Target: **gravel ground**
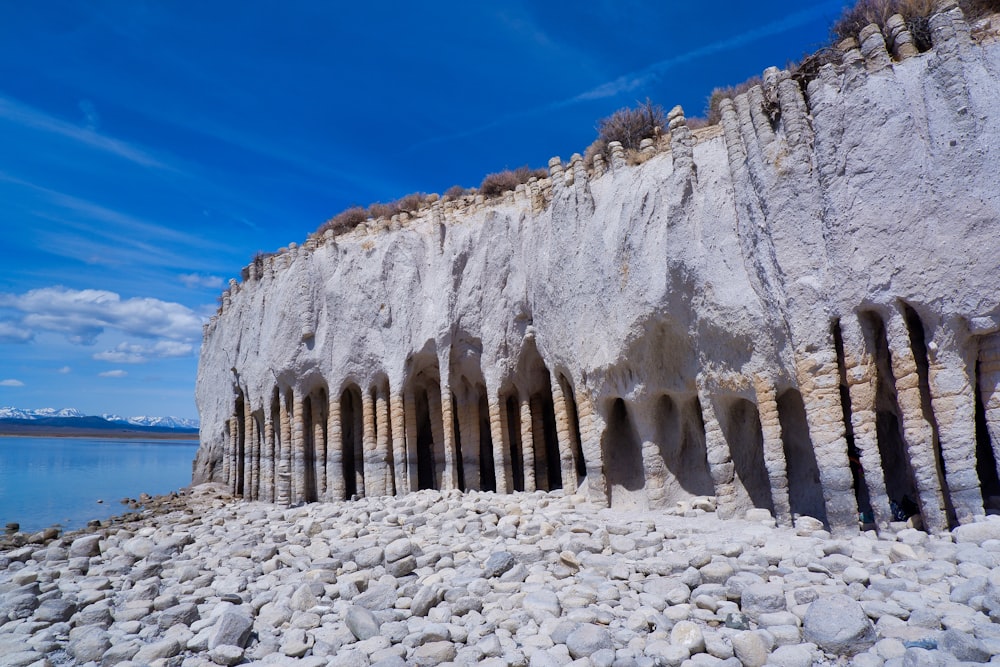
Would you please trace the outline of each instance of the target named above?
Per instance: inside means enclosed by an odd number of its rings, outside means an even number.
[[[937,665],[1000,662],[1000,606],[1000,516],[937,537],[896,523],[891,532],[836,539],[811,518],[800,518],[795,528],[777,528],[767,512],[752,509],[744,520],[717,520],[711,498],[696,499],[670,512],[623,512],[595,508],[582,497],[548,493],[491,494],[425,491],[409,495],[287,508],[231,500],[219,485],[201,485],[178,496],[153,499],[145,511],[92,530],[0,551],[0,665],[211,665],[254,664],[341,665],[705,665]]]

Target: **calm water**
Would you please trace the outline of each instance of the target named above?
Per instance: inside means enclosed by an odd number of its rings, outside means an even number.
[[[190,484],[192,463],[198,445],[197,440],[182,441],[66,438],[0,437],[0,531],[7,522],[20,522],[22,531],[34,531],[57,523],[66,529],[80,528],[92,519],[103,519],[129,510],[119,502],[123,497],[137,498],[143,492],[153,495],[167,493]]]

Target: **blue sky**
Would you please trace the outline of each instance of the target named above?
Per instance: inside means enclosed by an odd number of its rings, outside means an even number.
[[[577,2],[233,2],[99,1],[4,2],[0,9],[0,406],[75,408],[91,414],[196,416],[193,394],[202,321],[213,312],[223,285],[258,252],[301,241],[324,221],[347,206],[392,200],[411,192],[442,192],[453,185],[476,186],[486,173],[585,151],[598,119],[647,97],[667,108],[681,103],[689,116],[700,115],[713,87],[736,84],[772,65],[782,66],[825,43],[831,24],[850,2],[769,1],[700,3],[613,1]]]

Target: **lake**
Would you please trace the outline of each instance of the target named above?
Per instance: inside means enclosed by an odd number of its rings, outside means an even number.
[[[160,440],[30,437],[0,437],[0,531],[7,522],[19,522],[23,532],[36,531],[57,523],[65,529],[81,528],[91,519],[104,519],[130,510],[119,501],[124,497],[137,498],[143,492],[153,495],[169,493],[190,484],[192,464],[198,445],[197,440]]]

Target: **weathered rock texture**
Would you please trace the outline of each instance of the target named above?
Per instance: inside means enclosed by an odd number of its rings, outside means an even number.
[[[936,532],[976,518],[998,489],[996,462],[1000,435],[1000,43],[974,40],[959,10],[945,1],[932,20],[934,49],[918,55],[898,30],[890,54],[878,30],[845,45],[844,63],[824,66],[805,92],[787,71],[766,70],[763,85],[722,104],[722,126],[691,132],[679,108],[670,113],[669,135],[644,147],[641,166],[628,166],[619,146],[588,172],[579,156],[496,201],[436,202],[413,218],[404,214],[337,237],[330,233],[256,262],[223,294],[221,312],[206,325],[197,388],[202,428],[194,479],[224,481],[245,498],[291,503],[410,492],[418,489],[577,490],[612,506],[660,507],[695,496],[715,494],[722,517],[761,507],[785,525],[801,514],[816,517],[837,531],[857,530],[859,512],[881,525],[891,521],[890,502],[918,508],[926,527]]]

